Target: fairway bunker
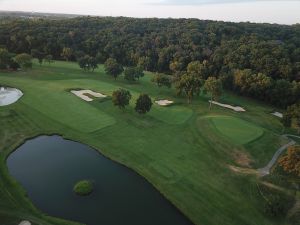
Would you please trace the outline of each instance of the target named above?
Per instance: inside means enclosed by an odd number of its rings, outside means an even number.
[[[278,117],[279,118],[283,118],[283,114],[279,112],[275,112],[271,113],[272,115]]]
[[[30,225],[32,224],[28,221],[22,221],[18,224],[21,225]]]
[[[209,101],[210,103],[226,108],[231,109],[237,112],[244,112],[247,111],[243,108],[239,106],[232,106],[227,104],[223,104],[215,101]]]
[[[0,87],[0,106],[6,106],[14,103],[18,101],[23,95],[23,93],[19,90],[15,88],[4,87]]]
[[[159,100],[155,101],[155,103],[161,106],[168,106],[174,103],[173,101],[167,100]]]
[[[71,90],[71,94],[72,93],[78,97],[85,101],[90,102],[94,100],[93,97],[98,98],[106,98],[107,96],[97,92],[95,92],[91,90]]]

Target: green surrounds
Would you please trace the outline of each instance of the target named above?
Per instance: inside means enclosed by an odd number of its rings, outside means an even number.
[[[169,124],[182,124],[188,120],[193,114],[193,111],[190,109],[184,106],[179,105],[163,106],[159,106],[154,103],[154,105],[152,109],[149,114],[159,120]]]
[[[219,133],[223,136],[230,139],[232,142],[241,145],[246,144],[262,136],[263,134],[263,129],[260,128],[248,122],[238,118],[229,116],[220,116],[218,117],[212,117],[210,118],[213,124]]]
[[[147,72],[145,77],[138,82],[130,84],[121,77],[114,81],[111,77],[104,74],[102,66],[93,73],[83,71],[74,63],[56,62],[50,65],[34,65],[34,69],[26,72],[5,73],[0,71],[0,83],[16,87],[24,91],[24,96],[15,104],[5,107],[0,107],[0,224],[10,221],[30,220],[35,224],[73,225],[74,223],[48,217],[33,206],[22,187],[9,175],[5,160],[9,154],[27,139],[42,134],[59,134],[66,138],[87,144],[99,150],[106,156],[133,169],[148,180],[168,199],[196,224],[215,225],[255,225],[259,224],[270,225],[285,225],[284,218],[270,218],[265,215],[263,206],[264,200],[257,188],[258,178],[235,173],[228,169],[228,165],[237,165],[231,153],[237,151],[249,154],[255,166],[263,165],[268,162],[282,141],[279,137],[283,130],[279,120],[269,115],[270,108],[254,101],[226,93],[224,100],[237,105],[247,106],[247,113],[237,113],[217,107],[210,109],[206,97],[194,99],[191,105],[186,105],[186,99],[175,96],[174,89],[158,88],[150,82],[152,74]],[[92,102],[86,102],[67,91],[73,88],[91,89],[109,95],[119,87],[130,90],[133,97],[129,106],[123,111],[115,108],[110,100],[102,102],[96,100]],[[134,112],[135,100],[140,93],[149,94],[153,99],[167,99],[174,100],[176,104],[165,108],[154,104],[152,111],[144,116]],[[230,121],[216,121],[220,124],[234,126],[238,136],[240,129],[251,129],[251,141],[243,134],[243,141],[226,137],[214,127],[210,117],[216,115],[220,117],[230,117]],[[259,137],[262,129],[264,134]]]

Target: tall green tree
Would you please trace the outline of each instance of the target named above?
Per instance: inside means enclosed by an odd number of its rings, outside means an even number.
[[[88,56],[90,55],[86,55],[78,59],[78,63],[80,67],[81,68],[85,70],[86,71],[90,71],[94,72],[95,69],[98,68],[97,60],[93,57]]]
[[[45,55],[46,54],[36,49],[32,49],[31,52],[31,56],[34,58],[38,59],[39,64],[41,65],[43,62]]]
[[[124,79],[133,82],[131,81],[136,81],[138,79],[139,81],[140,77],[143,77],[144,76],[143,69],[140,67],[127,67],[124,71]]]
[[[129,105],[130,100],[132,96],[131,95],[129,91],[124,89],[120,89],[115,91],[114,91],[112,95],[112,101],[114,105],[120,107],[118,108],[123,109],[128,105]]]
[[[204,87],[204,91],[209,93],[211,98],[210,103],[209,109],[210,108],[211,110],[212,105],[212,101],[214,101],[218,99],[222,94],[222,89],[223,91],[222,84],[221,80],[218,79],[214,77],[209,77],[205,82]]]
[[[139,113],[140,114],[144,114],[150,111],[153,104],[151,98],[146,94],[141,94],[137,100],[136,102],[135,111]]]
[[[0,69],[7,69],[10,59],[10,57],[9,52],[5,49],[0,48]]]
[[[201,91],[201,87],[203,86],[203,80],[197,76],[190,74],[186,73],[181,76],[180,76],[176,82],[176,86],[175,86],[177,91],[177,95],[180,95],[185,94],[185,95],[187,98],[189,104],[190,104],[194,96],[195,96],[199,95]]]
[[[172,80],[171,80],[170,76],[165,75],[160,73],[156,73],[151,80],[152,82],[156,83],[158,87],[162,87],[164,86],[170,88],[171,88],[172,84]]]
[[[300,133],[300,103],[299,103],[297,104],[296,104],[289,106],[283,116],[282,121],[283,125],[287,127],[291,127],[293,121],[294,121],[296,126],[298,130],[299,135]]]
[[[123,66],[116,61],[116,60],[112,58],[108,58],[110,59],[107,59],[104,66],[105,68],[106,73],[114,77],[115,81],[119,75],[124,71]]]
[[[15,56],[15,61],[22,67],[20,68],[27,69],[32,68],[32,56],[26,53],[21,53],[23,54],[17,54],[19,55]]]

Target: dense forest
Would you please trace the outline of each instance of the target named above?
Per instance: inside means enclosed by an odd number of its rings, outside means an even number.
[[[200,77],[204,80],[211,76],[220,78],[225,88],[246,96],[252,97],[275,105],[284,108],[297,102],[300,98],[300,24],[291,26],[270,24],[236,23],[209,21],[203,21],[196,19],[147,19],[99,17],[76,17],[78,18],[53,20],[43,19],[30,19],[12,18],[0,20],[0,48],[5,48],[10,52],[17,54],[22,53],[47,55],[57,59],[75,61],[87,56],[94,58],[99,63],[104,63],[108,58],[112,58],[124,66],[140,66],[146,70],[173,75],[175,77],[181,76],[190,67],[194,67]]]

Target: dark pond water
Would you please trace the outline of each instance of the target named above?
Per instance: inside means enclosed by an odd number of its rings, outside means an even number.
[[[21,183],[28,193],[29,197],[36,206],[45,213],[54,216],[77,221],[91,225],[183,225],[192,224],[182,214],[142,177],[125,167],[106,158],[93,149],[85,145],[75,142],[66,140],[58,136],[42,136],[28,141],[9,156],[7,164],[10,173],[15,179]],[[90,196],[84,197],[76,196],[72,190],[75,183],[83,179],[88,179],[93,181],[95,190]]]

